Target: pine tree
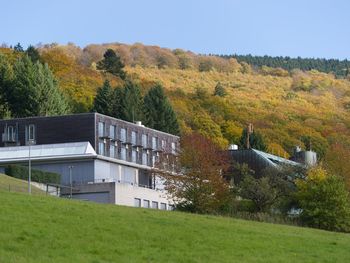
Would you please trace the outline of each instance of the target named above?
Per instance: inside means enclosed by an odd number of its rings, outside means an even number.
[[[40,55],[38,51],[34,46],[30,45],[27,49],[25,53],[29,56],[33,63],[37,62],[38,60],[39,62],[40,56]]]
[[[103,59],[97,63],[97,69],[107,72],[119,77],[124,80],[126,77],[126,73],[123,69],[125,65],[123,63],[118,55],[111,49],[107,49],[107,50],[104,54],[104,59]]]
[[[12,67],[6,57],[0,53],[0,118],[10,117],[11,113],[9,109],[7,101],[7,96],[8,92],[11,87],[11,83],[13,79],[13,72]]]
[[[173,109],[164,93],[163,87],[158,84],[150,89],[144,98],[144,109],[145,123],[148,127],[152,128],[169,133],[174,134],[179,134],[179,126],[177,120],[176,115]]]
[[[124,89],[120,87],[118,87],[114,89],[113,94],[112,111],[111,116],[121,119],[123,117],[122,110],[122,102],[124,98]]]
[[[216,96],[225,97],[227,94],[226,89],[224,88],[220,82],[219,81],[215,87],[214,96]]]
[[[124,120],[132,122],[137,121],[143,120],[143,102],[140,89],[138,85],[129,80],[125,82],[123,94],[121,102],[121,118]]]
[[[20,43],[16,43],[18,44],[14,46],[14,50],[17,52],[23,52],[24,50]]]
[[[262,136],[259,132],[257,132],[254,130],[249,136],[249,142],[250,148],[253,148],[257,150],[264,151],[266,152],[267,151],[267,147]],[[240,147],[244,149],[247,149],[247,128],[243,129],[241,137],[239,143]]]
[[[112,89],[108,80],[106,80],[103,85],[103,86],[98,88],[97,90],[97,94],[94,100],[93,111],[110,116],[113,116],[114,93]]]

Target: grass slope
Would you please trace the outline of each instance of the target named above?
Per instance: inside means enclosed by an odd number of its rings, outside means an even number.
[[[28,191],[28,182],[23,180],[12,177],[2,174],[0,174],[0,190],[5,191],[12,192],[16,192],[27,193]],[[32,194],[37,195],[43,195],[46,193],[45,192],[34,186],[32,186],[31,189]]]
[[[176,212],[169,212],[105,205],[40,196],[30,196],[18,193],[0,192],[0,202],[1,206],[0,221],[0,262],[188,262],[349,262],[350,254],[350,235],[322,231],[311,229],[261,223],[210,216],[194,215]]]

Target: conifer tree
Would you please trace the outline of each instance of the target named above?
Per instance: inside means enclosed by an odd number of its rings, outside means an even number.
[[[16,43],[18,44],[14,46],[14,50],[17,52],[23,52],[24,50],[20,43]]]
[[[126,78],[126,74],[124,70],[123,71],[124,66],[125,66],[121,60],[121,58],[111,49],[107,49],[107,50],[104,54],[104,58],[100,61],[97,64],[97,69],[107,72],[119,77],[124,80]]]
[[[163,87],[158,84],[150,89],[144,98],[144,108],[145,124],[149,127],[162,131],[173,134],[179,134],[179,126],[177,120],[176,115],[173,109],[164,93]]]
[[[217,96],[224,97],[228,94],[227,93],[225,89],[219,81],[215,87],[214,96]]]
[[[118,87],[114,89],[113,94],[112,111],[111,116],[121,119],[123,117],[122,110],[122,102],[124,98],[124,89],[120,87]]]
[[[121,118],[124,120],[132,122],[137,121],[143,120],[143,102],[140,89],[138,85],[134,83],[130,80],[128,80],[125,82],[122,99],[120,104],[121,110]]]
[[[38,51],[34,46],[30,45],[25,52],[29,57],[32,61],[34,63],[38,61],[39,61],[40,57],[40,55]]]
[[[261,134],[258,132],[254,130],[253,132],[249,134],[249,142],[250,148],[253,148],[257,150],[263,151],[267,151],[267,147]],[[247,128],[246,128],[244,129],[243,129],[241,137],[239,143],[240,147],[244,148],[242,149],[247,149]]]
[[[103,86],[98,88],[97,90],[97,94],[94,100],[93,111],[103,114],[111,116],[113,115],[112,108],[113,110],[114,96],[113,91],[108,80],[106,80],[103,85]]]

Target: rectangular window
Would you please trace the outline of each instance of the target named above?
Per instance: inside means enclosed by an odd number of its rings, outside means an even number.
[[[123,146],[121,149],[121,157],[120,155],[121,160],[126,160],[126,148]]]
[[[105,135],[105,123],[101,122],[99,122],[98,125],[98,136],[100,137],[104,137]]]
[[[148,136],[146,134],[142,134],[142,145],[144,148],[148,148],[147,147]]]
[[[142,163],[143,165],[147,165],[147,153],[144,151],[142,154]]]
[[[35,139],[35,128],[34,124],[30,124],[28,130],[28,140],[30,141],[34,141]]]
[[[115,135],[116,127],[115,125],[111,125],[110,128],[110,132],[109,136],[111,139],[115,139]]]
[[[157,149],[157,137],[152,137],[152,149]]]
[[[162,149],[165,150],[166,148],[166,141],[164,140],[161,141],[162,147]]]
[[[125,128],[121,128],[120,133],[120,139],[122,142],[126,142],[126,129]]]
[[[12,142],[10,141],[15,141],[15,130],[13,126],[8,126],[7,129],[7,141]]]
[[[110,145],[110,157],[115,158],[115,147],[116,149],[115,145],[111,144]]]
[[[150,208],[150,201],[148,200],[143,200],[143,207],[146,208]]]
[[[158,202],[154,201],[152,201],[152,208],[154,209],[158,209]]]
[[[167,206],[166,203],[161,203],[160,205],[160,209],[163,210],[167,210]]]
[[[141,199],[137,198],[134,198],[134,206],[137,207],[141,207]]]
[[[168,205],[168,210],[172,210],[170,211],[174,210],[174,205]]]
[[[103,141],[100,141],[99,144],[99,154],[101,155],[105,155],[105,145]]]
[[[156,156],[154,155],[152,155],[152,166],[154,166],[156,162]]]
[[[176,154],[176,146],[174,142],[172,142],[171,145],[171,150],[172,154]]]
[[[136,163],[137,161],[137,153],[135,149],[132,149],[132,162]]]
[[[137,141],[137,133],[134,131],[132,131],[131,134],[131,143],[134,145],[136,145]]]

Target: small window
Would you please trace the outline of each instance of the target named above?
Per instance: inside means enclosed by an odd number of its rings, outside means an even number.
[[[132,152],[132,162],[136,163],[137,161],[137,153],[135,149],[133,149]]]
[[[171,145],[171,150],[172,154],[175,154],[176,152],[176,146],[174,142],[172,142]]]
[[[7,129],[7,141],[15,141],[15,130],[13,126],[8,126]]]
[[[99,144],[99,154],[101,155],[105,155],[105,145],[103,141],[100,141]]]
[[[131,143],[134,145],[136,145],[137,141],[137,133],[134,131],[132,131],[131,134]]]
[[[147,147],[148,136],[146,134],[142,134],[142,145],[144,148],[148,148]]]
[[[110,157],[115,158],[115,148],[116,148],[112,143],[110,146]]]
[[[167,210],[167,204],[165,203],[161,203],[160,205],[160,209],[163,210]]]
[[[162,140],[161,144],[162,142],[162,148],[163,150],[166,149],[166,141],[164,140]]]
[[[142,154],[142,163],[143,165],[147,165],[147,153],[144,151]]]
[[[143,207],[146,208],[150,208],[150,201],[148,200],[143,200]]]
[[[170,211],[174,210],[174,205],[168,205],[168,210],[172,210]]]
[[[101,122],[99,122],[98,125],[98,136],[100,137],[104,137],[105,135],[105,123]]]
[[[152,201],[152,208],[154,209],[158,209],[158,202],[154,201]]]
[[[116,127],[115,125],[111,125],[110,128],[110,135],[108,136],[112,139],[115,139],[115,135]]]
[[[152,147],[153,149],[157,149],[157,137],[152,137]]]
[[[134,198],[134,206],[137,207],[141,207],[141,199],[137,198]]]
[[[122,142],[126,142],[126,129],[125,128],[121,128],[120,133],[120,139]]]
[[[28,132],[28,140],[30,141],[34,141],[35,139],[35,128],[34,124],[30,124],[32,125],[29,125]]]
[[[126,160],[126,149],[127,148],[123,147],[121,149],[121,160]]]

